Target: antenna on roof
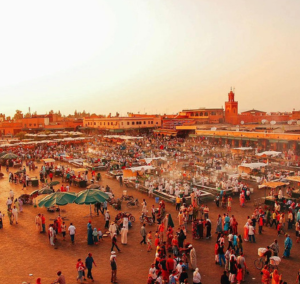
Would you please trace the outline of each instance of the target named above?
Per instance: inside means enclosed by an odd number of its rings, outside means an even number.
[[[232,87],[231,85],[230,91],[232,91]]]
[[[235,87],[233,87],[233,92],[235,92]]]

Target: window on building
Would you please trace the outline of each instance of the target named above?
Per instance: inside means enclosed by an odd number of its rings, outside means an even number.
[[[192,111],[191,116],[194,116],[194,113]]]
[[[216,115],[216,112],[211,112],[212,117],[213,116]]]
[[[107,125],[110,125],[110,122],[108,122]]]
[[[104,121],[104,127],[106,125]]]
[[[135,125],[135,122],[132,122],[132,125]]]
[[[203,112],[200,112],[200,116],[203,116]]]
[[[33,125],[36,126],[36,124]]]
[[[146,121],[143,121],[143,124],[146,124]]]
[[[198,111],[196,114],[195,112],[195,116],[199,116],[199,115]]]
[[[129,121],[128,123],[127,121],[127,125],[130,125]]]
[[[96,125],[96,122],[94,122],[94,125]]]
[[[158,125],[158,122],[156,122],[156,125]]]
[[[148,121],[148,124],[150,124],[150,121]]]
[[[208,112],[205,112],[204,116],[208,116]]]
[[[153,121],[151,121],[151,124],[153,124]]]
[[[31,125],[33,124],[29,124],[29,127],[33,126]]]

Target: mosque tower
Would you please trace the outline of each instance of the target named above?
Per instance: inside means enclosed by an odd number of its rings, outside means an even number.
[[[225,122],[232,124],[238,124],[238,102],[234,100],[234,95],[235,97],[234,90],[232,92],[232,87],[229,94],[228,92],[228,100],[229,101],[225,102]]]

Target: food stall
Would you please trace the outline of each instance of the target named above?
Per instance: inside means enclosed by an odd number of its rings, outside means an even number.
[[[140,167],[136,167],[126,168],[122,170],[123,174],[123,179],[126,180],[136,180],[138,176],[142,176],[146,173],[148,172],[148,174],[151,170],[155,170],[155,167],[151,166],[138,166]]]
[[[258,172],[264,173],[265,172],[265,168],[267,165],[268,164],[257,162],[259,163],[242,163],[242,164],[238,166],[238,173],[240,174],[245,173],[251,175],[257,175]]]
[[[74,180],[73,181],[73,182],[75,186],[79,186],[81,188],[86,188],[87,186],[87,180],[77,177],[80,175],[81,176],[87,172],[88,170],[85,168],[75,168],[77,169],[73,169],[75,176],[76,176]]]
[[[266,182],[261,185],[258,186],[259,189],[265,188],[265,197],[262,198],[265,200],[265,205],[269,205],[273,206],[276,200],[277,201],[280,203],[278,204],[284,205],[284,200],[291,199],[293,199],[288,196],[283,196],[282,200],[278,200],[278,193],[277,194],[276,190],[287,185],[289,184],[287,183],[276,181],[277,182],[273,181],[269,182]],[[266,189],[268,189],[268,188],[271,190],[268,195],[267,197],[266,193]]]
[[[296,183],[299,188],[300,182],[300,176],[289,176],[285,178],[285,180],[289,180],[288,181]],[[298,188],[293,190],[292,191],[292,197],[296,198],[300,198],[300,189]]]

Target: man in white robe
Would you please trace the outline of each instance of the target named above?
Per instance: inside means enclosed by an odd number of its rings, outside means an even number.
[[[190,252],[190,262],[193,270],[195,270],[197,267],[197,263],[196,252],[194,247],[193,246]],[[191,244],[190,246],[192,246]]]
[[[116,226],[114,222],[112,222],[109,228],[110,236],[112,239],[113,237],[116,232]]]
[[[123,228],[121,230],[121,243],[125,245],[127,244],[127,237],[128,229],[126,229],[123,225]]]
[[[17,225],[18,223],[18,209],[14,206],[13,210],[12,208],[12,213],[14,217],[14,219],[16,222]]]

